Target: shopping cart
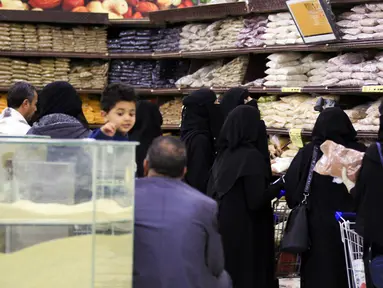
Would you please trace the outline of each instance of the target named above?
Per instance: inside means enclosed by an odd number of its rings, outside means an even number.
[[[363,237],[355,232],[355,213],[348,213],[336,212],[336,217],[339,222],[340,226],[341,238],[344,245],[345,258],[348,278],[349,288],[359,288],[366,287],[366,282],[364,269],[363,254]],[[352,219],[351,221],[348,219]]]
[[[280,251],[280,245],[284,232],[289,214],[291,210],[284,199],[284,191],[281,191],[279,198],[273,203],[275,234],[276,268],[276,276],[279,278],[299,278],[300,265],[301,261],[299,255],[291,254]]]

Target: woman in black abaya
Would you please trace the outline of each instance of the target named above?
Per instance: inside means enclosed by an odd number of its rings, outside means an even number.
[[[224,118],[226,119],[229,113],[238,106],[240,105],[244,105],[249,97],[249,93],[247,89],[236,87],[237,88],[233,88],[229,89],[226,93],[225,92],[220,103],[221,109],[223,113]]]
[[[154,139],[163,134],[161,128],[163,121],[162,116],[159,109],[157,105],[148,101],[140,101],[137,105],[136,122],[133,128],[129,133],[129,140],[134,141],[140,142],[140,144],[136,149],[137,176],[138,177],[144,177],[143,162],[146,156],[147,151],[151,144]]]
[[[308,217],[311,242],[311,249],[302,255],[301,272],[301,288],[347,288],[348,286],[343,245],[341,239],[339,225],[335,218],[335,211],[345,212],[353,210],[353,200],[344,184],[336,184],[333,177],[320,175],[314,172],[308,202],[309,212]],[[297,206],[303,199],[303,192],[310,166],[314,145],[319,146],[327,140],[331,140],[346,147],[360,151],[365,151],[365,146],[356,142],[357,134],[348,116],[339,108],[330,108],[325,110],[319,115],[312,133],[312,142],[299,151],[289,168],[285,177],[286,200],[290,208]],[[319,149],[318,160],[323,155]]]
[[[216,95],[212,90],[204,88],[192,93],[183,100],[184,107],[182,112],[181,135],[181,140],[185,143],[187,151],[187,173],[185,177],[186,183],[203,193],[206,193],[207,184],[209,177],[209,173],[215,157],[215,140],[219,133],[222,123],[222,116],[219,106],[214,103],[217,101]]]
[[[351,191],[351,193],[355,198],[358,209],[357,210],[357,215],[356,228],[358,233],[364,237],[364,254],[366,278],[368,288],[372,288],[375,286],[370,281],[368,261],[370,257],[369,252],[371,246],[371,258],[383,255],[383,231],[381,228],[381,221],[383,218],[383,212],[381,203],[383,203],[383,194],[379,188],[383,186],[383,167],[382,160],[380,155],[383,155],[383,107],[381,103],[379,108],[380,114],[380,125],[378,137],[378,141],[382,147],[379,152],[377,144],[372,144],[367,150],[365,154],[359,176],[355,186]]]
[[[274,238],[273,215],[271,204],[271,200],[280,187],[269,188],[269,176],[270,164],[265,163],[263,154],[257,148],[257,142],[267,137],[266,133],[259,133],[260,112],[250,106],[242,105],[233,110],[229,115],[222,128],[218,142],[218,155],[214,163],[209,183],[208,195],[217,200],[219,205],[218,221],[223,243],[225,255],[225,268],[232,278],[234,288],[253,288],[257,287],[264,288],[277,287],[274,275]]]
[[[256,99],[251,99],[250,95],[248,90],[240,87],[235,87],[237,88],[232,88],[223,95],[220,106],[225,120],[230,112],[237,107],[245,104],[249,106],[253,107],[259,111]],[[257,147],[259,151],[263,154],[267,165],[270,165],[270,159],[268,147],[268,137],[261,139],[257,141]],[[266,127],[264,121],[260,119],[258,128],[260,134],[266,133]],[[270,167],[270,178],[272,174]]]

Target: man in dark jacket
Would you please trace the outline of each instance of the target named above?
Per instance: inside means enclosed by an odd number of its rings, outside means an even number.
[[[175,138],[169,137],[159,137],[153,141],[144,164],[144,168],[147,178],[136,180],[134,260],[134,288],[141,288],[155,287],[160,288],[221,288],[231,287],[231,281],[224,269],[223,251],[220,236],[217,229],[217,206],[214,201],[181,181],[186,171],[186,149],[182,142]]]

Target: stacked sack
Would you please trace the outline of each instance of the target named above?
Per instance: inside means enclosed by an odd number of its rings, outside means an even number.
[[[231,48],[235,48],[237,39],[240,32],[244,26],[243,19],[237,19],[233,18],[231,19],[227,19],[220,21],[219,30],[218,28],[217,33],[213,38],[209,38],[210,42],[209,47],[212,50],[217,50]]]
[[[0,60],[0,86],[3,87],[7,87],[11,85],[12,83],[12,60],[9,58],[5,58],[1,57]]]
[[[370,106],[365,112],[365,118],[357,121],[357,123],[354,123],[354,128],[358,131],[372,131],[374,132],[379,130],[380,122],[379,117],[380,115],[379,110],[379,106],[380,106],[383,99],[383,98],[382,98],[373,103],[372,102]]]
[[[310,130],[313,129],[314,125],[319,114],[320,113],[314,110],[314,106],[316,105],[317,99],[308,95],[290,95],[292,96],[281,97],[279,101],[275,101],[262,103],[258,103],[262,118],[265,122],[266,126],[270,128],[284,128],[288,129],[297,128]],[[338,101],[340,97],[329,95],[325,96],[321,98]]]
[[[55,81],[55,73],[54,75],[55,69],[55,59],[41,59],[40,62],[42,70],[41,74],[42,78],[42,86],[44,86],[50,83]]]
[[[25,43],[23,29],[23,25],[21,24],[16,24],[12,23],[10,27],[11,46],[11,50],[18,51],[24,51],[25,49]]]
[[[27,71],[28,63],[25,61],[16,59],[12,59],[11,61],[12,65],[12,83],[10,84],[14,84],[18,82],[24,81],[28,81]]]
[[[166,125],[180,125],[181,123],[182,104],[182,100],[183,99],[180,98],[167,102],[160,106],[160,111],[162,115],[163,119],[163,124]]]
[[[290,13],[286,12],[287,13],[282,13],[272,14],[267,17],[269,21],[266,26],[267,27],[265,33],[262,37],[266,45],[277,45],[298,44],[302,44],[303,41]]]
[[[11,24],[5,23],[0,23],[0,41],[1,39],[0,51],[3,50],[11,50],[11,33],[10,35]]]
[[[152,52],[151,40],[153,36],[152,34],[152,30],[148,29],[142,30],[131,30],[123,31],[119,34],[120,40],[120,48],[122,53],[141,52]]]
[[[272,54],[267,57],[270,61],[265,64],[269,68],[264,72],[268,75],[265,77],[266,83],[265,81],[264,86],[269,87],[301,87],[307,85],[308,78],[305,74],[311,70],[310,65],[306,65],[300,60],[304,57],[301,53],[291,52],[285,53],[276,53]]]
[[[37,34],[37,29],[36,25],[24,25],[22,29],[23,30],[25,45],[25,50],[28,51],[37,51],[39,47],[38,39]]]
[[[260,46],[264,44],[262,37],[266,30],[266,26],[269,20],[263,16],[254,16],[243,20],[244,24],[244,28],[240,32],[237,39],[236,46],[240,48],[245,47],[255,47]]]
[[[356,123],[361,120],[365,118],[366,118],[367,114],[366,112],[370,105],[366,104],[368,105],[360,105],[355,107],[351,109],[344,110],[344,111],[348,116],[350,119],[352,123]]]
[[[209,86],[213,87],[232,87],[241,85],[246,73],[249,61],[249,58],[246,56],[241,56],[236,58],[230,62],[212,72],[212,79],[209,83]]]
[[[188,65],[184,65],[184,61],[174,60],[151,61],[139,60],[128,60],[126,61],[116,60],[112,62],[109,74],[109,82],[114,83],[123,82],[133,86],[147,88],[173,88],[177,79],[186,74]]]
[[[232,87],[241,85],[241,84],[244,79],[246,71],[248,66],[249,58],[246,56],[240,56],[225,65],[224,66],[222,61],[216,61],[200,69],[194,73],[181,78],[175,83],[177,87],[182,88],[190,87],[194,88],[203,87]]]
[[[41,62],[29,62],[26,71],[27,73],[28,83],[36,87],[41,87],[43,86],[42,75],[43,69],[41,64],[39,63]]]
[[[346,12],[339,15],[337,24],[340,28],[340,29],[344,34],[342,39],[349,40],[364,40],[379,39],[383,39],[383,3],[378,3],[376,4],[365,4],[356,6],[352,8],[350,12]]]
[[[194,51],[209,50],[209,40],[217,34],[220,26],[220,22],[215,22],[211,25],[203,24],[190,24],[186,25],[182,28],[182,32],[180,34],[180,49],[186,51]]]
[[[301,60],[302,63],[309,68],[309,71],[305,74],[308,76],[307,83],[308,86],[321,86],[323,82],[323,79],[326,77],[327,73],[326,69],[329,58],[327,54],[313,53],[308,55]]]
[[[53,31],[52,26],[44,25],[39,25],[37,26],[38,44],[38,50],[43,51],[53,51]]]
[[[180,49],[180,37],[181,29],[179,28],[165,28],[163,29],[159,29],[156,36],[153,40],[152,43],[153,51],[156,52],[172,52],[179,51]]]
[[[8,107],[7,102],[7,95],[5,94],[0,94],[0,113],[6,108]]]
[[[379,77],[380,72],[382,77],[383,75],[380,71],[383,71],[383,67],[377,59],[380,59],[380,54],[377,55],[375,60],[372,54],[364,53],[347,53],[330,59],[328,62],[326,70],[327,74],[326,80],[323,83],[324,86],[348,86],[359,87],[369,85],[374,85],[383,84],[383,78]],[[382,70],[379,69],[380,66]]]
[[[236,47],[237,38],[244,25],[243,19],[232,18],[214,22],[210,25],[206,24],[190,24],[183,27],[180,36],[180,49],[187,51],[218,50]]]
[[[90,98],[88,95],[81,95],[82,104],[82,108],[87,121],[90,124],[100,124],[104,123],[104,119],[101,115],[101,112],[100,101],[95,99]]]
[[[75,42],[74,34],[72,29],[68,29],[62,28],[60,30],[61,34],[61,38],[59,38],[60,33],[57,33],[57,37],[56,38],[54,34],[53,42],[54,40],[54,47],[59,47],[56,49],[60,49],[59,52],[61,49],[62,46],[63,48],[62,52],[63,51],[66,52],[70,52],[74,50]]]
[[[69,83],[73,85],[75,88],[84,89],[103,89],[107,84],[107,72],[109,66],[107,62],[103,61],[75,61],[71,63],[69,75]]]
[[[190,75],[185,76],[181,78],[175,83],[178,88],[185,88],[190,87],[195,88],[202,87],[206,86],[211,87],[211,85],[212,75],[215,70],[223,66],[223,62],[222,60],[218,60],[211,63],[201,68],[194,73]]]

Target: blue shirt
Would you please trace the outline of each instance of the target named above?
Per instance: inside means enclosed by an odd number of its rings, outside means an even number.
[[[98,140],[103,140],[122,141],[129,141],[128,136],[129,135],[125,135],[125,136],[118,132],[112,137],[109,136],[105,134],[100,130],[102,129],[97,129],[92,132],[89,137],[90,138]]]

